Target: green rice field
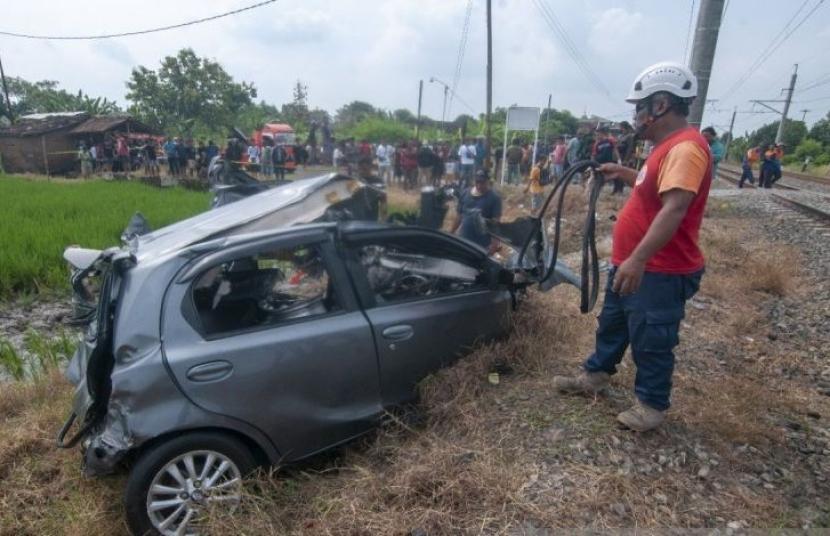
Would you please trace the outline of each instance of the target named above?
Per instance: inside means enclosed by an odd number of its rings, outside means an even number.
[[[176,188],[161,189],[136,182],[112,181],[48,180],[41,178],[28,178],[0,175],[0,298],[7,299],[19,294],[31,294],[66,290],[68,286],[68,271],[62,257],[63,249],[72,244],[99,249],[120,244],[120,235],[133,213],[141,211],[155,229],[204,211],[209,206],[209,194]]]

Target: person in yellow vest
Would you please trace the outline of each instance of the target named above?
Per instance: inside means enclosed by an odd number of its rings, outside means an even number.
[[[531,193],[531,211],[535,213],[541,208],[543,199],[543,193],[544,189],[542,183],[542,174],[547,163],[547,157],[543,155],[537,158],[537,162],[532,169],[526,182],[526,186],[524,190],[524,194]]]

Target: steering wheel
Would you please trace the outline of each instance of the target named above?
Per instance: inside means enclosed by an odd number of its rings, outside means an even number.
[[[403,294],[410,295],[418,293],[422,288],[430,284],[430,280],[423,276],[415,274],[406,274],[394,281],[390,286],[389,294]]]

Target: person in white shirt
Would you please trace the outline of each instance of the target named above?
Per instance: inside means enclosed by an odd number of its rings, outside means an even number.
[[[376,155],[378,163],[378,172],[380,177],[386,185],[391,184],[392,174],[391,172],[392,168],[392,156],[394,153],[394,148],[391,144],[387,145],[382,140],[376,148]]]
[[[462,182],[465,188],[469,187],[472,181],[473,174],[475,165],[476,149],[469,139],[465,139],[462,143],[459,149],[458,154],[460,162],[461,174]]]

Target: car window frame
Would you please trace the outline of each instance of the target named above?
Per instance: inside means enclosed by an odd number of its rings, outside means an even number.
[[[359,308],[341,261],[336,254],[332,233],[327,231],[319,231],[312,233],[302,233],[254,240],[250,242],[234,246],[202,256],[190,263],[176,283],[188,285],[179,310],[187,324],[205,341],[214,341],[257,332],[293,326],[302,323],[326,319],[350,313]],[[264,252],[294,248],[298,246],[313,246],[319,248],[320,254],[340,308],[322,314],[305,317],[300,317],[274,324],[257,325],[246,328],[209,334],[206,329],[193,297],[193,287],[202,275],[211,269],[230,261]]]

